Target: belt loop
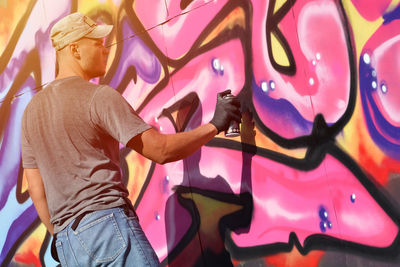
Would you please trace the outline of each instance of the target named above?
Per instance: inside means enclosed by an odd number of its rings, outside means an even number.
[[[126,204],[125,203],[122,207],[123,210],[126,215],[129,216],[129,212],[130,210],[128,205]]]
[[[74,232],[82,219],[88,212],[85,212],[83,213],[78,216],[77,217],[74,221],[71,227],[71,228]]]

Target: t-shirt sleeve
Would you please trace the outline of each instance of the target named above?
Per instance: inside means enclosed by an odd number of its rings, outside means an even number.
[[[27,117],[27,111],[25,111],[22,119],[21,128],[21,151],[23,168],[33,169],[34,168],[38,168],[35,158],[33,150],[31,145],[29,142],[27,135],[28,134],[26,129]]]
[[[97,89],[97,91],[93,97],[90,107],[90,114],[92,122],[104,130],[115,139],[125,145],[135,136],[151,128],[151,126],[144,122],[134,110],[131,106],[122,96],[119,92],[108,86],[102,86]]]

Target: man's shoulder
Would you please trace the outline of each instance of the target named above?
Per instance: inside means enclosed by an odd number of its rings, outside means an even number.
[[[43,87],[33,95],[26,107],[25,111],[33,106],[39,101],[40,101],[41,98],[44,97],[44,96],[46,92],[45,93],[45,88],[48,88],[45,86]]]
[[[111,100],[116,97],[118,97],[119,98],[123,96],[116,90],[110,86],[105,84],[96,84],[95,86],[96,92],[96,96],[99,97],[106,97],[112,98],[109,100]]]

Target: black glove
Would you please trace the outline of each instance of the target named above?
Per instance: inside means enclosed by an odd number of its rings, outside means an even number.
[[[227,130],[231,121],[236,121],[240,124],[241,120],[240,103],[237,97],[231,95],[230,97],[224,98],[224,96],[231,94],[231,90],[227,90],[223,92],[217,94],[217,102],[213,118],[210,122],[212,124],[216,127],[219,132]]]

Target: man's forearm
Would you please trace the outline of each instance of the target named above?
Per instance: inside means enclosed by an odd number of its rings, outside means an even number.
[[[164,152],[164,162],[170,162],[182,159],[188,157],[213,138],[218,132],[214,125],[208,123],[188,132],[181,132],[176,134],[166,135],[166,148]]]
[[[182,132],[174,134],[161,134],[154,129],[150,129],[135,137],[130,140],[127,145],[128,146],[149,159],[161,164],[182,159],[190,155],[213,138],[218,132],[215,126],[209,123],[187,132]]]

